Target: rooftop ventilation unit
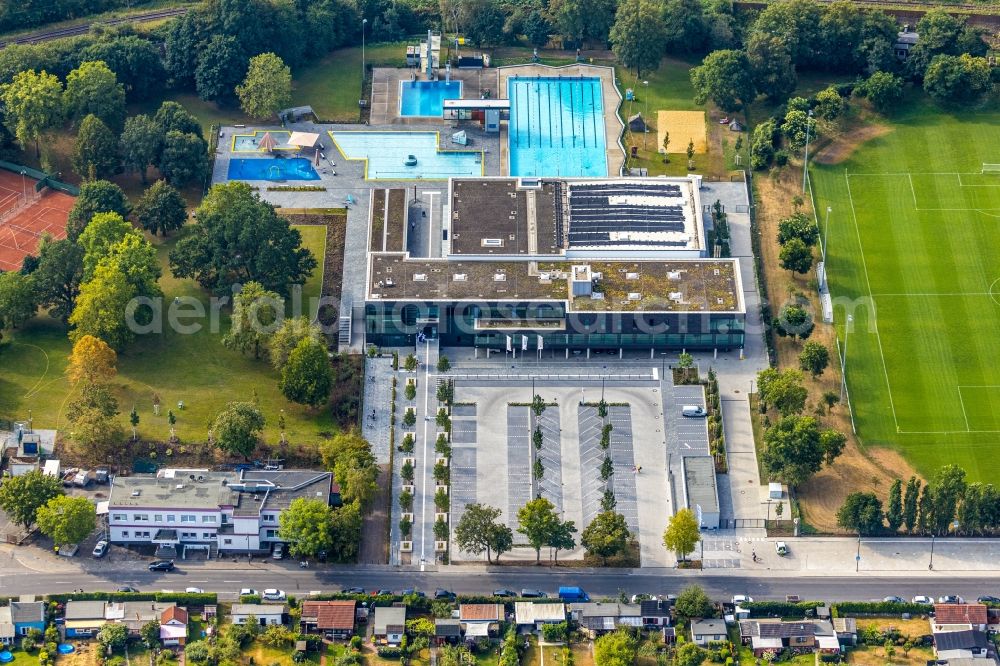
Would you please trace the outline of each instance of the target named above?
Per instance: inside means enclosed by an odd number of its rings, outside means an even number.
[[[427,281],[427,275],[423,273],[417,273],[413,275],[413,280],[419,282]]]
[[[627,297],[629,301],[638,301],[642,298],[640,293],[636,292],[630,292]]]
[[[468,277],[467,274],[463,273],[457,273],[453,275],[453,280],[457,282],[462,282],[467,281]]]
[[[494,274],[493,278],[494,282],[505,282],[506,280],[506,275],[505,273],[501,273],[497,272],[499,273]]]
[[[669,292],[668,296],[670,300],[674,301],[679,302],[683,301],[683,292]]]
[[[131,497],[138,497],[142,494],[140,489],[136,489],[131,491]]]
[[[481,242],[482,247],[503,247],[503,243],[502,239],[498,238],[483,238]]]
[[[680,280],[681,278],[681,272],[679,271],[669,271],[668,274],[668,279],[671,280]]]
[[[627,273],[626,274],[626,279],[629,280],[638,280],[640,275],[636,272],[629,272]]]

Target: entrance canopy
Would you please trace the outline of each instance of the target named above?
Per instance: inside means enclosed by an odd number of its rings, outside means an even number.
[[[305,148],[311,148],[315,147],[319,140],[319,134],[315,133],[293,131],[288,141],[288,145]]]

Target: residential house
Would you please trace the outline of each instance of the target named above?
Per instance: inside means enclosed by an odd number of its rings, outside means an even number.
[[[31,629],[36,629],[40,631],[44,631],[46,625],[45,620],[45,606],[43,602],[30,601],[12,601],[10,605],[11,618],[16,636],[26,636]]]
[[[986,632],[974,629],[967,630],[937,633],[934,636],[934,647],[935,655],[938,660],[948,661],[955,659],[981,658],[988,656],[989,642]]]
[[[460,642],[462,638],[461,622],[457,619],[447,618],[437,618],[435,621],[435,629],[434,642],[438,647],[447,644],[454,645]]]
[[[935,634],[950,631],[971,630],[986,631],[988,623],[988,608],[983,604],[975,603],[967,604],[934,604],[934,616],[930,618],[931,631]]]
[[[284,617],[287,613],[287,606],[283,604],[233,604],[231,610],[231,618],[233,624],[244,624],[250,616],[254,617],[258,623],[262,626],[278,625],[283,624]]]
[[[175,549],[181,554],[188,549],[206,551],[210,556],[218,551],[259,553],[270,551],[280,540],[278,536],[279,516],[293,501],[300,498],[319,499],[331,504],[333,480],[330,472],[290,470],[245,470],[238,472],[211,472],[207,470],[164,469],[156,475],[139,475],[115,478],[108,501],[110,541],[116,544],[148,544]]]
[[[544,624],[556,624],[566,621],[566,613],[564,604],[560,602],[542,602],[538,603],[528,602],[515,602],[515,622],[518,627],[529,627],[539,631]]]
[[[136,601],[128,601],[124,602],[110,602],[105,605],[105,619],[109,622],[120,623],[126,625],[131,636],[139,636],[142,627],[151,622],[160,620],[163,613],[177,604],[171,602]]]
[[[643,627],[648,628],[665,627],[670,625],[670,619],[671,615],[669,602],[664,600],[651,599],[640,602],[640,607]]]
[[[857,644],[857,623],[855,618],[832,618],[832,625],[836,636],[840,644],[845,645],[852,646]]]
[[[620,627],[642,627],[642,621],[641,608],[638,604],[586,602],[588,603],[573,603],[568,606],[570,618],[578,623],[581,631],[592,639],[615,630]]]
[[[0,607],[0,645],[12,645],[15,639],[15,633],[10,606]]]
[[[390,645],[398,645],[401,641],[405,632],[406,612],[406,606],[400,606],[382,607],[375,607],[373,637],[378,641]]]
[[[692,621],[691,626],[691,640],[696,644],[703,647],[708,645],[709,642],[727,640],[727,629],[724,621],[720,619],[711,619],[705,619]]]
[[[487,637],[499,633],[500,624],[505,618],[504,606],[500,604],[461,604],[459,610],[459,619],[466,637],[471,638]]]
[[[761,619],[757,620],[740,620],[741,639],[744,645],[750,645],[755,656],[759,658],[769,651],[779,651],[786,648],[799,649],[818,650],[822,653],[835,654],[840,653],[840,643],[832,623],[827,620],[782,621],[778,619]]]
[[[187,627],[189,618],[187,610],[176,606],[172,606],[161,613],[160,621],[160,640],[164,646],[185,646],[188,633]]]
[[[107,621],[105,610],[106,605],[104,601],[67,601],[65,608],[65,623],[64,627],[66,638],[93,637]]]
[[[354,634],[356,610],[356,600],[338,600],[334,601],[303,601],[300,623],[302,633],[320,633],[332,639],[347,640]]]
[[[919,40],[919,34],[909,30],[909,26],[904,26],[904,30],[897,33],[897,39],[894,48],[895,56],[901,61],[905,61],[909,56],[910,52]]]

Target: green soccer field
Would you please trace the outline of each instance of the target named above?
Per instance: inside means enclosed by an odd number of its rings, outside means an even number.
[[[897,447],[923,475],[931,475],[940,466],[954,462],[965,468],[971,480],[1000,482],[1000,348],[1000,173],[983,174],[983,163],[1000,163],[1000,114],[996,110],[963,114],[944,113],[920,101],[894,118],[893,131],[861,146],[846,163],[810,168],[820,225],[824,230],[828,206],[828,274],[842,349],[848,316],[854,319],[846,333],[848,388],[861,441]]]

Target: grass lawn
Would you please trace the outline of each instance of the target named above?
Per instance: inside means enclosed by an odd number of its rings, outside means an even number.
[[[907,655],[903,654],[902,648],[897,646],[895,654],[891,660],[886,659],[883,647],[860,646],[848,650],[846,663],[858,666],[883,666],[887,664],[901,666],[922,666],[933,661],[935,657],[931,648],[915,647],[911,649]]]
[[[281,666],[293,666],[292,655],[294,651],[293,647],[275,648],[264,645],[260,641],[256,641],[243,651],[245,658],[252,659],[252,663],[262,666],[271,666],[277,664]],[[316,665],[320,664],[320,654],[315,651],[307,651],[306,660],[299,663]]]
[[[994,333],[1000,325],[1000,271],[996,264],[1000,243],[996,228],[1000,213],[1000,175],[981,175],[981,164],[998,161],[996,147],[1000,142],[1000,113],[997,109],[968,113],[945,113],[920,97],[910,100],[894,120],[889,133],[865,143],[844,164],[812,166],[817,210],[830,208],[828,269],[839,336],[844,340],[846,315],[853,315],[847,354],[847,379],[861,442],[895,447],[928,478],[941,466],[952,462],[966,469],[970,481],[998,482],[1000,475],[992,462],[1000,449],[1000,372],[1000,341]]]
[[[215,333],[206,319],[200,331],[185,335],[171,329],[165,312],[163,333],[141,336],[120,355],[114,387],[122,414],[127,414],[134,404],[140,416],[139,438],[165,441],[169,435],[166,412],[173,408],[177,419],[176,432],[182,443],[206,440],[209,421],[230,400],[251,400],[255,393],[269,424],[263,437],[272,443],[278,440],[277,420],[281,410],[285,412],[288,439],[292,442],[311,442],[334,429],[329,409],[314,411],[288,402],[278,391],[278,374],[268,364],[226,349],[219,339],[228,328],[229,316],[220,312]],[[31,409],[36,427],[66,429],[65,408],[75,393],[63,375],[70,346],[64,327],[48,318],[36,318],[23,328],[8,335],[0,349],[5,369],[0,378],[0,413],[11,418],[25,418]],[[160,282],[166,309],[177,296],[195,296],[209,311],[207,294],[192,280],[173,278],[167,266],[167,254],[177,238],[155,240],[163,272]],[[326,238],[321,227],[300,227],[304,244],[322,261]],[[303,293],[305,302],[320,295],[321,265],[305,286]],[[162,400],[161,416],[153,415],[151,398],[155,392]],[[176,406],[182,399],[186,408],[181,412]]]
[[[89,641],[84,643],[84,649],[79,649],[68,655],[57,654],[56,659],[57,666],[95,666],[99,663],[98,658],[99,647],[96,641]],[[15,659],[11,666],[21,666],[27,662],[22,659]],[[33,663],[37,663],[37,657],[31,658]],[[74,640],[72,644],[77,645],[78,641]]]

